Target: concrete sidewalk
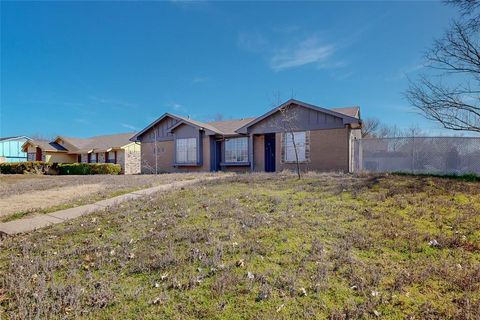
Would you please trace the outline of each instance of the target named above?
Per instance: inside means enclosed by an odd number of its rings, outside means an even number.
[[[227,175],[221,175],[223,176],[209,177],[175,182],[140,190],[111,198],[94,203],[45,214],[41,214],[31,217],[19,219],[4,223],[0,223],[0,234],[12,235],[16,234],[29,232],[55,224],[61,223],[90,213],[111,207],[123,202],[137,199],[156,193],[180,188],[198,183],[204,181],[214,180],[227,177]]]

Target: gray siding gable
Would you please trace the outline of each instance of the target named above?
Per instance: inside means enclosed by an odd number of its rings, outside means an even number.
[[[292,126],[294,130],[303,131],[310,130],[344,128],[344,122],[342,118],[337,116],[295,105],[289,108],[286,115],[291,119]],[[248,128],[248,133],[255,134],[273,133],[285,131],[284,116],[278,111],[254,124]]]
[[[259,117],[237,130],[238,133],[246,134],[249,133],[258,134],[279,132],[284,130],[284,125],[282,122],[282,116],[279,110],[284,107],[288,107],[289,112],[294,113],[294,126],[296,130],[310,130],[329,129],[342,128],[347,124],[360,122],[360,120],[334,111],[305,103],[292,99],[291,99]]]
[[[164,115],[152,125],[148,127],[138,134],[131,139],[132,141],[149,142],[155,142],[155,134],[157,141],[166,141],[173,140],[173,135],[170,131],[170,128],[176,125],[180,120],[172,116],[168,115]]]

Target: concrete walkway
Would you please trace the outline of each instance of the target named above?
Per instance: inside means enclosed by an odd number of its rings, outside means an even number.
[[[137,199],[159,192],[167,191],[180,188],[198,183],[204,181],[214,180],[227,177],[227,175],[220,176],[217,176],[181,181],[171,183],[140,190],[93,203],[45,214],[41,214],[26,218],[19,219],[4,223],[0,223],[0,234],[12,235],[16,234],[29,232],[55,224],[61,223],[90,213],[111,207],[123,202]]]

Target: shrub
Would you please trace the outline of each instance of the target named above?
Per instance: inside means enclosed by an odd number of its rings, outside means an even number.
[[[1,163],[0,166],[0,173],[5,174],[25,174],[29,173],[38,174],[58,174],[58,163],[53,163],[38,161],[30,161],[28,162],[23,162]]]
[[[0,174],[26,174],[30,173],[34,174],[63,175],[81,175],[104,174],[118,175],[121,171],[121,167],[117,164],[105,163],[53,163],[37,161],[31,162],[2,163],[0,163]]]
[[[70,164],[67,163],[59,165],[59,175],[80,175],[103,174],[119,175],[121,171],[121,168],[119,164],[103,163],[74,163]]]

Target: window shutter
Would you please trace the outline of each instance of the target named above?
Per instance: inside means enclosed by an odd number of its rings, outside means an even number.
[[[281,134],[281,156],[280,163],[283,164],[285,163],[285,147],[286,143],[285,138],[286,140],[286,136],[282,131]]]
[[[310,131],[306,131],[305,134],[305,160],[306,162],[310,162]]]

